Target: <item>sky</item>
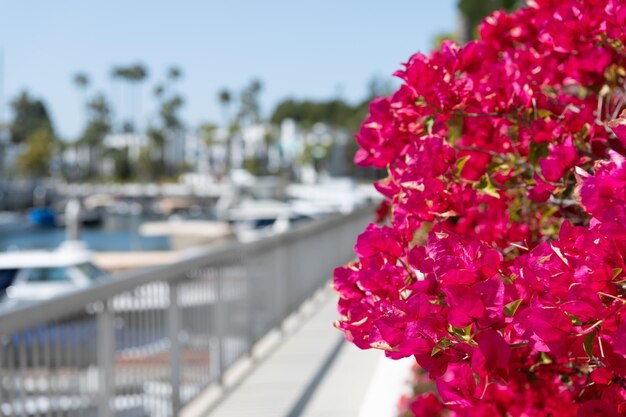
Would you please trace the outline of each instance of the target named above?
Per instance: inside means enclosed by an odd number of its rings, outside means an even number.
[[[0,0],[0,49],[4,69],[0,87],[6,121],[10,116],[8,102],[24,89],[45,101],[58,134],[66,140],[76,139],[85,124],[84,97],[72,83],[73,75],[80,71],[87,73],[92,80],[89,95],[101,90],[112,100],[118,118],[128,118],[128,91],[110,78],[111,67],[139,62],[148,66],[150,76],[140,91],[140,128],[156,117],[151,93],[171,65],[179,66],[184,74],[177,87],[186,100],[182,115],[188,126],[193,127],[205,122],[220,123],[221,113],[217,98],[219,91],[225,87],[236,93],[255,77],[263,82],[261,102],[264,115],[268,116],[279,101],[288,97],[300,99],[325,99],[338,96],[354,103],[365,96],[368,81],[375,75],[390,79],[393,72],[415,52],[430,50],[437,34],[453,32],[456,27],[456,0],[397,0],[390,2],[371,0],[321,0],[309,1],[287,0],[118,0],[96,1],[72,0],[45,1],[37,0]]]

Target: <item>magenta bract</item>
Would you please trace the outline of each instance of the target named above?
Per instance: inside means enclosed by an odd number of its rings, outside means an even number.
[[[387,169],[388,176],[375,185],[386,201],[378,212],[379,225],[371,225],[358,237],[355,249],[359,261],[335,270],[334,289],[340,294],[338,326],[357,347],[383,349],[390,358],[413,356],[437,386],[438,394],[427,394],[408,400],[405,408],[417,416],[626,416],[626,36],[626,2],[619,0],[528,0],[527,6],[512,14],[497,12],[481,23],[479,39],[461,47],[449,41],[430,54],[416,53],[396,74],[404,83],[391,97],[375,99],[357,137],[360,148],[355,158],[357,164]]]

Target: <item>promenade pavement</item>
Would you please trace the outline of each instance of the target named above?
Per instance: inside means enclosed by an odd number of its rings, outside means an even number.
[[[185,417],[199,415],[210,417],[393,417],[396,413],[396,404],[409,373],[409,364],[405,362],[395,362],[384,358],[381,351],[373,350],[363,351],[344,341],[342,334],[331,325],[337,319],[336,306],[337,299],[330,289],[324,289],[302,307],[299,313],[285,322],[283,336],[266,342],[267,346],[259,346],[250,363],[242,366],[242,371],[233,370],[234,376],[226,378],[225,387],[215,387],[214,391],[187,409],[181,416]],[[199,414],[193,412],[194,408],[201,410],[203,401],[209,410]]]

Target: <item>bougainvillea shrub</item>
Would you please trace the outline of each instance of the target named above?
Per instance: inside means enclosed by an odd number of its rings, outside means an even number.
[[[407,409],[419,416],[626,416],[626,113],[620,114],[626,107],[626,0],[534,0],[512,15],[497,12],[481,23],[479,39],[461,47],[449,41],[429,55],[414,54],[397,74],[404,82],[393,96],[375,100],[357,138],[360,148],[355,158],[357,164],[387,169],[388,176],[375,185],[387,200],[377,213],[381,223],[369,225],[356,241],[358,261],[335,270],[334,287],[340,293],[338,326],[357,347],[383,349],[390,358],[413,357],[436,386],[436,391],[413,398]]]

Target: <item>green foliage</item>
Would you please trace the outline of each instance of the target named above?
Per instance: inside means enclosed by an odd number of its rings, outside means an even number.
[[[158,148],[162,148],[166,142],[166,138],[164,134],[163,130],[160,129],[155,127],[149,127],[147,131],[147,135],[150,139],[152,145]]]
[[[458,35],[449,33],[442,33],[438,35],[437,35],[434,40],[434,47],[438,49],[439,48],[440,48],[444,41],[452,40],[453,41],[459,42],[459,40]]]
[[[111,74],[113,78],[118,78],[130,82],[140,82],[148,77],[148,70],[143,64],[139,63],[135,63],[127,66],[117,66],[113,68]]]
[[[84,174],[90,178],[94,178],[97,174],[97,163],[102,153],[102,147],[104,139],[111,130],[111,111],[110,106],[104,95],[100,93],[91,98],[86,104],[86,113],[87,121],[84,129],[78,140],[78,144],[87,146],[89,154],[89,163]]]
[[[10,137],[12,143],[18,144],[23,143],[38,130],[43,129],[49,131],[50,135],[54,136],[52,124],[46,107],[43,101],[29,96],[28,92],[24,91],[11,103],[14,118],[9,125]]]
[[[181,95],[175,94],[162,102],[159,110],[159,114],[161,118],[164,127],[168,130],[177,130],[183,128],[183,123],[179,113],[182,108],[184,104],[184,100]]]
[[[256,124],[260,122],[261,118],[261,113],[259,100],[259,96],[263,88],[260,80],[255,79],[250,82],[250,84],[243,89],[240,95],[240,108],[237,117],[239,124],[242,125],[247,123],[252,124]]]
[[[182,132],[184,125],[180,112],[184,105],[184,98],[174,90],[174,85],[182,76],[182,70],[175,66],[171,66],[166,73],[165,80],[155,88],[154,94],[159,103],[158,110],[158,122],[150,126],[146,133],[150,137],[152,144],[159,152],[151,152],[144,155],[144,159],[148,158],[151,159],[151,164],[144,160],[144,167],[143,171],[149,173],[153,179],[166,175],[173,175],[177,168],[166,164],[165,151],[166,145],[168,141],[179,140],[182,138]]]
[[[182,77],[182,71],[178,68],[173,66],[168,69],[165,82],[158,84],[153,93],[159,101],[159,109],[158,111],[160,119],[162,132],[163,136],[167,137],[167,131],[180,130],[184,125],[179,113],[184,105],[184,98],[173,90],[174,83]],[[154,126],[152,129],[156,129]]]
[[[353,106],[342,100],[336,99],[325,101],[316,101],[306,100],[300,101],[288,99],[278,104],[270,119],[273,124],[279,124],[286,119],[292,119],[296,122],[304,129],[310,129],[315,123],[324,123],[335,128],[346,128],[351,130],[363,120],[367,113],[367,107],[359,105]]]
[[[473,38],[477,27],[481,20],[495,11],[501,9],[509,11],[519,7],[521,2],[518,0],[459,0],[458,5],[459,10],[466,19],[467,27],[467,39]]]
[[[87,103],[87,124],[84,131],[79,140],[81,142],[93,146],[100,146],[104,138],[111,130],[111,110],[108,102],[103,94],[98,94],[89,101]]]
[[[114,162],[114,178],[119,181],[126,181],[130,179],[132,174],[132,170],[128,154],[128,148],[124,148],[112,151],[112,154]]]
[[[77,88],[82,89],[86,89],[89,85],[90,81],[89,77],[86,73],[82,72],[79,72],[74,75],[73,79],[73,83],[75,84]]]
[[[182,77],[182,70],[176,66],[172,66],[168,69],[167,74],[167,78],[172,81],[176,81]]]
[[[206,123],[201,125],[199,130],[202,138],[205,144],[210,147],[216,144],[217,140],[216,137],[217,129],[218,129],[217,125],[210,123]]]
[[[157,160],[153,156],[153,154],[149,148],[144,148],[140,151],[137,163],[137,169],[139,177],[146,179],[151,179],[153,180],[159,178],[162,173],[162,164]]]
[[[222,89],[218,94],[218,99],[221,105],[228,105],[230,104],[232,100],[232,96],[229,90],[227,89]]]
[[[46,128],[41,128],[30,135],[25,141],[25,149],[18,157],[16,161],[16,166],[21,175],[25,177],[37,178],[49,175],[49,166],[55,150],[56,145],[56,141],[50,129]]]
[[[288,99],[279,103],[270,118],[271,123],[279,124],[286,119],[293,119],[305,130],[310,129],[315,123],[325,123],[333,128],[346,129],[351,132],[356,132],[367,114],[370,102],[375,98],[389,95],[392,90],[390,81],[386,78],[374,77],[368,82],[367,95],[363,101],[353,105],[339,98],[317,101]]]
[[[252,156],[254,157],[245,158],[243,164],[243,168],[252,174],[258,176],[264,174],[263,167],[263,161],[260,157]]]
[[[165,154],[166,134],[163,129],[150,126],[146,133],[150,140],[150,148],[156,150],[157,157],[155,159],[155,152],[147,152],[141,151],[139,164],[144,166],[140,169],[145,173],[149,173],[150,179],[155,179],[164,174],[165,160]],[[146,159],[150,159],[149,163]],[[142,162],[141,158],[145,159]]]

